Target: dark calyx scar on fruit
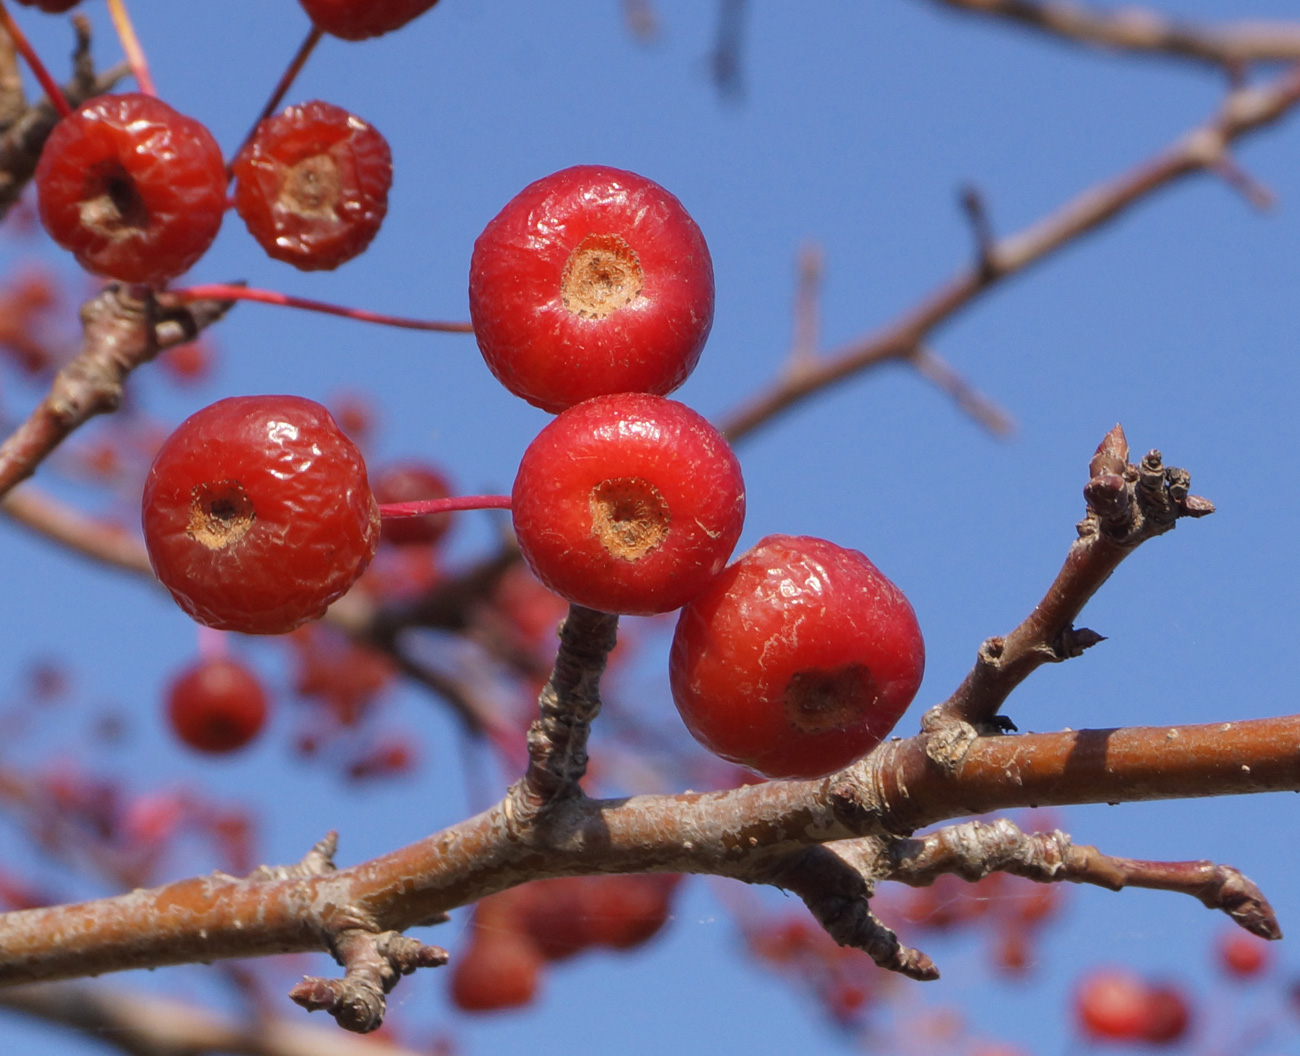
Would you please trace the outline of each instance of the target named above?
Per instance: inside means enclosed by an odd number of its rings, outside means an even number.
[[[796,671],[787,682],[784,699],[787,720],[794,729],[807,734],[847,728],[857,722],[867,710],[876,706],[878,694],[870,671],[865,664],[855,662],[829,670],[812,668]]]
[[[226,398],[193,414],[162,444],[147,477],[142,502],[142,525],[152,568],[180,606],[197,621],[218,629],[253,634],[281,634],[319,616],[356,581],[372,559],[379,541],[380,517],[361,454],[324,407],[302,397],[271,395]]]
[[[233,545],[247,533],[256,516],[252,501],[237,479],[200,483],[193,488],[188,535],[209,549],[216,550]]]
[[[662,493],[649,481],[639,478],[610,478],[597,485],[591,492],[592,532],[612,556],[628,561],[637,561],[660,546],[668,536],[671,514]]]

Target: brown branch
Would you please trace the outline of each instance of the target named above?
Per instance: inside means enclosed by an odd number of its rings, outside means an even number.
[[[565,796],[582,795],[578,782],[586,772],[588,759],[586,749],[590,727],[600,710],[599,681],[616,641],[618,617],[572,604],[560,632],[560,644],[553,671],[539,698],[539,715],[528,731],[529,764],[523,780],[511,791],[512,812],[518,822],[529,821]]]
[[[77,428],[96,415],[114,410],[120,402],[126,378],[132,370],[171,346],[184,343],[226,313],[234,302],[203,301],[181,306],[170,305],[166,293],[140,301],[124,286],[112,283],[82,307],[83,338],[79,354],[58,372],[45,399],[0,447],[0,497],[33,473],[40,462]]]
[[[1151,451],[1137,467],[1128,462],[1128,447],[1122,428],[1117,425],[1104,439],[1090,463],[1090,478],[1084,490],[1088,510],[1063,566],[1044,597],[1025,620],[1008,635],[990,638],[981,645],[975,665],[957,690],[930,716],[932,730],[936,721],[956,720],[977,725],[989,722],[1015,687],[1042,664],[1070,659],[1103,639],[1094,632],[1073,625],[1087,602],[1136,546],[1173,528],[1178,518],[1206,516],[1214,507],[1207,500],[1188,494],[1189,474],[1163,465],[1159,451]]]
[[[954,772],[929,759],[926,736],[884,744],[865,760],[831,778],[809,781],[779,781],[722,792],[595,801],[578,796],[553,803],[544,826],[518,826],[503,804],[402,849],[348,869],[299,879],[237,881],[221,876],[198,878],[93,902],[0,914],[0,985],[75,977],[118,970],[328,948],[335,937],[358,926],[373,934],[425,924],[451,909],[528,880],[585,873],[671,871],[751,878],[771,863],[812,844],[905,832],[959,815],[1030,806],[1136,801],[1300,789],[1300,715],[1277,719],[1183,727],[1104,730],[976,738]]]
[[[0,511],[40,535],[74,552],[107,566],[154,578],[147,552],[136,534],[125,531],[121,526],[95,518],[62,503],[30,484],[0,497]]]
[[[1236,869],[1206,861],[1162,862],[1130,859],[1102,854],[1095,846],[1077,845],[1062,831],[1027,835],[1006,818],[990,823],[973,821],[945,827],[922,838],[883,842],[880,864],[873,871],[877,877],[916,886],[928,886],[941,874],[955,874],[973,883],[994,871],[1006,872],[1041,883],[1066,882],[1092,885],[1118,891],[1131,886],[1184,894],[1196,898],[1208,908],[1224,912],[1245,929],[1268,940],[1282,938],[1274,911],[1257,886]]]
[[[76,1030],[101,1043],[111,1044],[130,1056],[199,1056],[203,1054],[239,1056],[416,1056],[414,1051],[390,1042],[381,1048],[371,1041],[362,1041],[331,1027],[310,1026],[277,1017],[255,1019],[221,1016],[193,1004],[100,985],[41,984],[0,991],[0,1008]]]
[[[1123,213],[1152,193],[1189,175],[1218,168],[1232,142],[1277,120],[1300,102],[1300,66],[1293,67],[1263,88],[1241,87],[1231,91],[1215,116],[1130,172],[1091,188],[1040,221],[985,248],[978,261],[949,279],[893,322],[822,357],[814,368],[781,378],[721,419],[721,430],[734,442],[783,412],[836,383],[882,363],[907,358],[940,326],[964,309],[991,286],[1029,267]]]
[[[1300,60],[1300,23],[1293,21],[1243,21],[1214,26],[1200,25],[1162,15],[1154,10],[1130,7],[1114,10],[1091,9],[1080,3],[1051,0],[931,0],[958,11],[1001,18],[1079,44],[1190,59],[1231,70],[1248,63],[1264,61],[1285,62]]]

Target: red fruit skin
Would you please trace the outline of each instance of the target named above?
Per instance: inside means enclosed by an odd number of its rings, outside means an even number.
[[[1264,972],[1270,965],[1272,960],[1271,951],[1266,941],[1240,929],[1235,929],[1222,935],[1218,945],[1218,957],[1220,965],[1225,972],[1239,978],[1249,978]]]
[[[1095,1038],[1111,1040],[1136,1040],[1145,1036],[1149,1020],[1150,989],[1144,981],[1125,968],[1100,969],[1081,981],[1075,996],[1075,1011],[1080,1026],[1085,1033]]]
[[[534,405],[555,413],[592,396],[621,392],[669,393],[678,387],[695,367],[711,327],[715,300],[711,256],[698,226],[675,197],[659,185],[634,173],[603,166],[579,166],[559,171],[526,187],[490,222],[474,244],[468,297],[476,338],[487,365],[506,388]],[[570,258],[583,244],[600,246],[615,237],[634,258],[640,277],[613,278],[596,263],[586,273],[608,295],[592,313],[592,301],[570,297],[563,286]],[[613,281],[617,290],[600,285]]]
[[[1147,1002],[1146,1020],[1142,1036],[1147,1043],[1155,1045],[1169,1045],[1179,1042],[1186,1035],[1191,1023],[1191,1012],[1187,999],[1179,989],[1168,985],[1157,985],[1150,987]]]
[[[297,396],[248,396],[223,399],[190,416],[163,444],[149,472],[144,489],[142,519],[146,543],[155,574],[189,616],[209,626],[252,634],[281,634],[323,614],[328,605],[346,591],[371,561],[378,543],[380,519],[361,455],[323,406]],[[227,517],[233,508],[236,521],[204,519],[203,503],[215,503],[214,518]]]
[[[377,475],[374,486],[375,497],[381,505],[440,499],[451,495],[451,488],[446,478],[436,469],[420,463],[404,463],[388,467]],[[451,517],[445,514],[426,516],[388,519],[384,522],[382,532],[383,541],[398,545],[435,545],[445,536],[452,523]]]
[[[356,41],[383,34],[399,28],[434,6],[438,0],[300,0],[301,5],[312,20],[322,31],[345,40]]]
[[[724,566],[739,537],[744,521],[745,493],[739,463],[722,435],[693,410],[675,401],[647,394],[624,393],[593,398],[563,412],[543,429],[525,451],[512,491],[512,513],[515,531],[525,562],[545,586],[572,603],[608,613],[647,615],[675,610],[700,592]],[[637,490],[646,483],[658,494],[665,523],[658,544],[631,557],[610,547],[607,536],[598,535],[600,521],[593,501],[603,495],[616,497],[629,481]],[[628,536],[617,533],[614,544],[630,541]]]
[[[184,272],[202,256],[218,234],[226,206],[226,170],[219,146],[202,124],[173,110],[161,100],[139,93],[99,96],[61,120],[49,135],[34,174],[40,219],[48,234],[90,272],[127,282],[160,285]]]
[[[815,537],[768,535],[718,576],[680,615],[670,653],[670,685],[678,710],[693,736],[715,754],[771,777],[817,777],[845,767],[877,745],[896,723],[918,691],[924,668],[924,645],[915,614],[905,596],[861,553]]]
[[[392,179],[392,156],[385,138],[367,122],[332,104],[316,101],[288,108],[260,123],[254,135],[231,166],[236,182],[233,204],[249,230],[268,255],[305,271],[333,269],[363,252],[378,231],[385,216]]]
[[[241,749],[253,741],[264,727],[269,712],[265,693],[258,678],[243,665],[229,658],[214,657],[201,660],[180,674],[171,684],[167,693],[167,715],[172,728],[183,743],[199,751],[212,754],[225,754]]]
[[[494,931],[480,930],[466,949],[452,960],[450,991],[453,1003],[463,1011],[484,1012],[519,1007],[530,1003],[536,995],[544,962],[541,954],[527,937],[512,931]]]
[[[47,13],[62,13],[70,10],[80,2],[80,0],[16,0],[19,4],[36,8]]]

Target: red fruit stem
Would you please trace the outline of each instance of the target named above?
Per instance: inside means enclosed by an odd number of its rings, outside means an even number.
[[[145,94],[156,97],[157,93],[151,76],[146,58],[125,6],[124,0],[108,0],[108,8],[116,31],[140,91]]]
[[[178,299],[185,302],[217,298],[223,300],[243,300],[296,308],[341,316],[359,321],[417,330],[458,333],[473,333],[471,323],[413,319],[372,312],[362,309],[350,308],[276,292],[251,288],[232,284],[212,283],[168,291]]]
[[[323,35],[323,31],[314,25],[285,70],[263,109],[256,119],[233,156],[237,157],[252,138],[259,124],[275,112]]]
[[[12,18],[4,3],[0,0],[0,24],[11,38],[17,51],[22,55],[53,105],[63,117],[71,113],[71,108],[64,94],[34,50],[25,35]]]
[[[502,495],[481,495],[477,496],[459,496],[409,502],[384,504],[379,505],[381,517],[386,519],[403,518],[468,510],[489,509],[509,509],[511,505],[511,497]]]

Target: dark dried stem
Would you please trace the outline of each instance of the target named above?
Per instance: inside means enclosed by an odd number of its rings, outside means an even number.
[[[878,877],[916,886],[927,886],[942,874],[955,874],[972,883],[997,870],[1042,883],[1067,882],[1097,886],[1114,891],[1135,887],[1186,894],[1199,900],[1208,908],[1225,912],[1242,927],[1266,939],[1282,938],[1274,911],[1257,886],[1237,869],[1207,861],[1159,862],[1105,855],[1093,846],[1074,844],[1066,833],[1058,831],[1028,835],[1007,819],[1000,819],[992,823],[973,821],[945,827],[920,838],[881,842],[881,863],[873,871]]]
[[[76,429],[92,417],[115,410],[121,401],[126,378],[135,368],[155,357],[161,350],[192,340],[197,333],[218,319],[231,307],[231,302],[203,301],[180,306],[171,304],[166,294],[140,297],[123,285],[111,284],[81,307],[83,337],[79,354],[58,372],[47,395],[28,418],[0,447],[0,497],[34,472],[39,463]]]
[[[1151,451],[1137,467],[1127,463],[1127,442],[1118,424],[1105,438],[1090,463],[1090,478],[1084,490],[1088,513],[1078,527],[1079,537],[1072,545],[1054,582],[1028,617],[1008,635],[990,638],[981,645],[975,665],[955,693],[936,709],[933,719],[964,721],[977,726],[991,721],[1015,687],[1042,664],[1070,659],[1103,639],[1093,631],[1073,626],[1084,606],[1118,566],[1138,545],[1173,528],[1179,518],[1204,516],[1214,509],[1205,499],[1189,495],[1187,472],[1164,466],[1159,452]]]
[[[577,783],[586,773],[589,728],[601,709],[599,682],[616,641],[618,617],[572,604],[560,630],[560,643],[553,671],[539,698],[539,715],[528,731],[529,766],[523,780],[513,789],[511,798],[517,819],[524,822],[565,796],[582,795]]]

